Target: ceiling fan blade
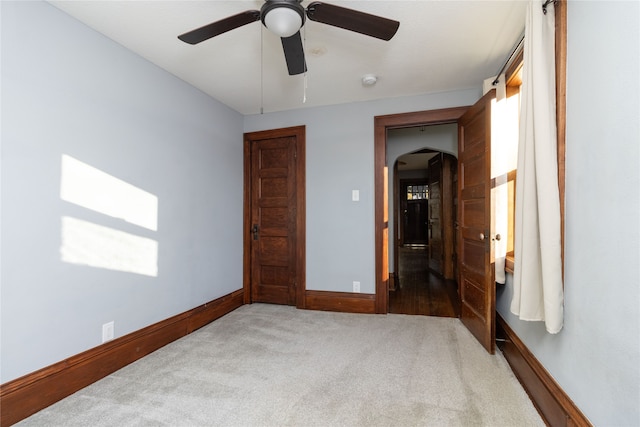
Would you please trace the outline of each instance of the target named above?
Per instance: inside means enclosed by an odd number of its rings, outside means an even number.
[[[223,33],[256,21],[260,19],[260,11],[256,10],[248,10],[235,15],[231,16],[180,35],[178,38],[183,41],[190,44],[196,44]]]
[[[397,21],[338,6],[320,2],[312,2],[307,8],[307,17],[311,20],[334,26],[384,40],[390,40],[395,34],[399,27],[399,22]]]
[[[290,75],[294,75],[301,74],[307,71],[305,60],[304,49],[300,33],[299,31],[291,37],[281,38],[283,48],[289,74]]]

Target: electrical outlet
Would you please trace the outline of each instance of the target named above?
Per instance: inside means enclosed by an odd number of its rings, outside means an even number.
[[[112,321],[102,325],[102,341],[103,343],[111,340],[114,338],[114,321]]]
[[[360,293],[360,282],[358,281],[353,281],[353,292],[356,293]]]

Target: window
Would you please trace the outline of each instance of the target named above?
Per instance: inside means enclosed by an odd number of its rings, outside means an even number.
[[[516,182],[517,174],[516,165],[513,164],[515,159],[508,162],[512,165],[501,180],[503,185],[506,185],[506,193],[508,202],[507,227],[507,234],[505,268],[506,272],[514,273],[514,245],[515,223],[515,206]],[[507,74],[507,102],[517,105],[519,111],[520,97],[520,92],[522,81],[522,54],[521,52],[511,70],[511,74]],[[516,116],[514,125],[518,125],[518,120]],[[517,147],[514,152],[517,154]],[[517,145],[517,138],[515,142]]]
[[[406,200],[424,200],[428,199],[428,185],[407,185]]]
[[[567,39],[566,1],[556,1],[554,5],[555,11],[555,51],[556,73],[556,113],[558,180],[560,204],[562,255],[564,261],[564,240],[565,180],[565,143],[566,121],[566,61]],[[521,76],[523,61],[523,54],[521,50],[506,71],[507,98],[519,94],[522,80]],[[505,177],[509,190],[509,236],[513,236],[515,221],[515,185],[517,177],[516,169],[508,173]],[[507,244],[506,270],[513,273],[514,260],[513,251],[513,237],[511,237]]]

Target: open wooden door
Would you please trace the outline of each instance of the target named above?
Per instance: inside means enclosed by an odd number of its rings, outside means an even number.
[[[429,193],[428,216],[428,230],[429,250],[428,261],[429,269],[439,275],[443,275],[444,254],[443,241],[442,216],[443,200],[442,189],[442,156],[440,153],[428,160],[428,179]]]
[[[461,301],[461,320],[470,331],[491,355],[495,352],[495,273],[492,263],[494,258],[492,254],[493,248],[491,237],[495,234],[492,228],[491,204],[491,102],[495,97],[495,89],[484,96],[459,119],[459,138],[458,143],[459,165],[458,193],[459,201],[459,247],[458,251],[459,261],[459,285]]]

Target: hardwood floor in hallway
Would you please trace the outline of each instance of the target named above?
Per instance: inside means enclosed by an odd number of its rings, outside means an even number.
[[[457,292],[457,283],[453,280],[446,280],[429,271],[427,262],[428,250],[427,246],[410,246],[399,248],[399,284],[395,291],[389,292],[389,313],[401,314],[422,315],[444,317],[459,317],[460,313],[459,298]]]

